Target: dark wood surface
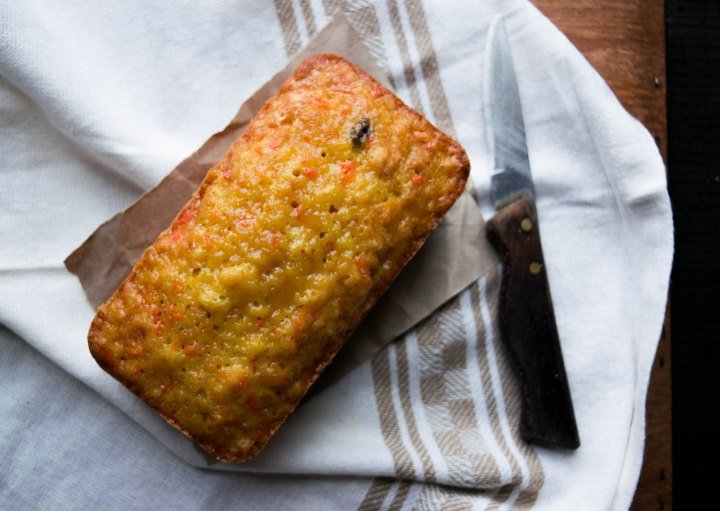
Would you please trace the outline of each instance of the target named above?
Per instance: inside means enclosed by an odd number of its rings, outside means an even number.
[[[714,493],[718,472],[709,461],[699,463],[697,459],[716,460],[716,440],[720,425],[720,376],[717,368],[720,357],[720,322],[717,317],[720,306],[720,267],[718,253],[720,241],[720,2],[716,0],[668,0],[666,14],[668,101],[668,150],[669,184],[674,216],[676,248],[671,290],[673,345],[673,499],[678,509],[718,509]],[[708,504],[696,504],[704,499]]]
[[[605,79],[628,111],[641,121],[653,135],[667,161],[667,127],[665,73],[665,21],[663,0],[533,0],[536,6],[560,28]],[[670,323],[668,314],[652,372],[646,412],[647,432],[644,462],[632,510],[672,510],[672,444]]]

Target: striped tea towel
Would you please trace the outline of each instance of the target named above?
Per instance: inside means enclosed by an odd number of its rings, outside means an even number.
[[[65,508],[144,509],[485,509],[625,509],[630,504],[642,461],[645,395],[663,315],[672,251],[672,224],[662,162],[651,136],[625,112],[599,76],[551,23],[526,1],[296,0],[236,3],[220,1],[155,4],[133,0],[111,4],[83,1],[62,4],[39,1],[0,4],[0,155],[0,234],[0,315],[3,355],[0,359],[0,455],[0,506],[4,509]],[[61,260],[100,223],[129,204],[218,128],[224,126],[239,104],[339,11],[343,11],[404,100],[461,142],[469,152],[480,204],[486,204],[489,164],[480,103],[482,49],[487,26],[496,14],[505,15],[518,73],[556,315],[583,446],[573,453],[530,447],[518,438],[519,395],[497,332],[498,264],[489,259],[487,273],[425,322],[296,411],[264,451],[249,463],[235,466],[213,463],[97,367],[87,351],[84,337],[93,314],[76,279],[64,270]]]

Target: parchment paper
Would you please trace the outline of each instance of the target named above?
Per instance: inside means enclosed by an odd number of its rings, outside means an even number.
[[[339,12],[288,64],[241,106],[239,112],[225,129],[209,138],[199,149],[175,168],[156,186],[127,209],[100,226],[90,237],[65,260],[66,269],[78,276],[91,304],[96,308],[117,289],[145,250],[170,223],[201,183],[209,169],[222,157],[233,142],[240,136],[256,113],[276,92],[303,59],[318,53],[336,53],[356,64],[390,89],[388,80],[345,17]],[[420,251],[364,320],[312,389],[308,399],[366,360],[388,343],[414,326],[493,266],[496,258],[484,241],[485,231],[479,208],[467,190],[451,209]]]

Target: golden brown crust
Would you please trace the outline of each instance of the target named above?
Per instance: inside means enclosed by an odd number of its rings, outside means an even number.
[[[322,54],[304,60],[273,99],[267,102],[245,132],[207,176],[198,191],[143,256],[115,294],[99,308],[88,335],[90,350],[99,365],[161,414],[170,423],[221,461],[240,462],[256,454],[286,419],[350,334],[421,246],[463,190],[469,173],[469,160],[460,146],[361,70],[337,55]]]

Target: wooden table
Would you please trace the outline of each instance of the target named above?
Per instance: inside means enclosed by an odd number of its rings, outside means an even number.
[[[605,79],[628,111],[642,122],[653,135],[667,161],[667,132],[665,70],[665,21],[663,0],[533,0],[536,6],[560,28]],[[668,312],[652,372],[646,412],[647,432],[644,462],[632,509],[638,511],[672,509],[672,473],[670,325]]]

